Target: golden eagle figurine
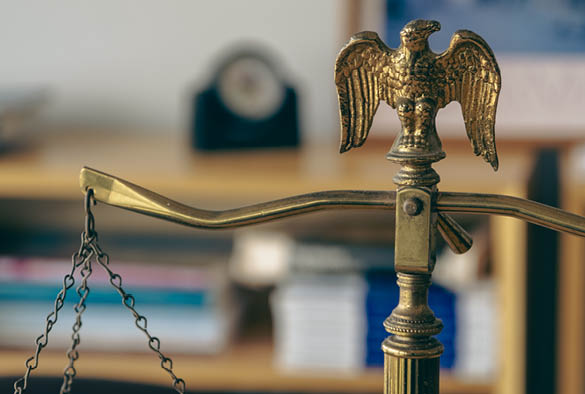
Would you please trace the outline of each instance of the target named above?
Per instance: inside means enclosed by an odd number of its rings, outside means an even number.
[[[414,20],[405,25],[400,34],[401,45],[396,50],[386,46],[375,32],[364,32],[354,35],[337,57],[335,72],[335,81],[338,92],[342,132],[340,152],[363,145],[381,99],[397,110],[402,127],[388,157],[398,162],[416,159],[429,162],[441,160],[445,155],[435,129],[435,117],[438,110],[455,100],[460,103],[467,133],[476,155],[480,155],[497,171],[498,165],[494,133],[496,108],[501,85],[500,71],[492,51],[483,39],[472,31],[460,30],[453,35],[448,49],[439,55],[429,50],[428,37],[441,28],[438,21]]]

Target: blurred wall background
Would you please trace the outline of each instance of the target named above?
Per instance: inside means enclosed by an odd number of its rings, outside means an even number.
[[[289,79],[299,87],[303,129],[305,140],[320,140],[337,134],[337,112],[333,76],[333,67],[336,53],[346,39],[345,30],[344,2],[333,0],[314,1],[308,0],[288,1],[255,0],[238,2],[222,0],[212,1],[175,0],[171,2],[148,0],[81,2],[70,0],[59,0],[51,2],[21,1],[5,1],[0,4],[0,46],[1,50],[0,87],[44,86],[50,89],[51,98],[40,118],[43,128],[77,128],[86,126],[158,132],[183,133],[187,128],[190,108],[188,100],[194,88],[205,81],[217,55],[237,42],[254,40],[273,48],[281,59]]]
[[[84,2],[57,0],[50,3],[25,0],[0,2],[0,88],[45,87],[51,92],[50,100],[39,119],[43,129],[110,128],[156,133],[184,133],[188,128],[190,107],[189,99],[194,89],[205,83],[218,57],[238,43],[256,41],[276,50],[289,80],[298,87],[303,141],[330,142],[338,138],[337,106],[332,74],[336,55],[351,33],[366,29],[377,30],[390,46],[397,45],[397,34],[385,35],[385,10],[395,11],[382,0],[359,1],[323,0],[274,1],[266,0],[234,1],[199,1],[177,0],[170,2],[147,0]],[[557,53],[543,53],[528,44],[526,51],[500,51],[496,45],[494,49],[501,65],[503,77],[503,88],[498,114],[498,138],[538,138],[579,137],[585,124],[579,107],[585,98],[585,61],[579,48]],[[442,51],[456,28],[472,28],[492,43],[498,43],[504,33],[490,27],[503,23],[495,10],[500,2],[442,0],[431,4],[421,0],[410,2],[397,1],[389,3],[408,4],[415,12],[404,17],[437,18],[445,27],[430,39],[434,51]],[[464,131],[459,106],[453,103],[438,115],[442,135],[464,138]],[[508,37],[534,36],[534,27],[543,25],[523,17],[519,7],[519,11],[505,20],[517,30],[505,30]],[[399,127],[394,111],[382,104],[373,127],[373,134],[383,136]],[[530,7],[536,11],[545,7],[562,10],[549,1]],[[539,33],[557,30],[544,24]],[[455,9],[463,16],[452,16]],[[561,41],[552,39],[547,46]]]

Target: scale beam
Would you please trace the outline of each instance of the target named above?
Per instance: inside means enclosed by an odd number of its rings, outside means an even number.
[[[585,218],[581,216],[550,206],[529,200],[511,196],[488,194],[445,192],[438,192],[436,207],[440,212],[449,212],[498,215],[513,217],[524,221],[551,229],[585,237]]]
[[[386,209],[392,212],[395,208],[395,192],[381,191],[327,191],[305,194],[239,208],[217,211],[200,209],[187,206],[127,181],[116,177],[84,166],[80,174],[80,186],[84,194],[89,189],[93,190],[95,200],[110,205],[185,225],[199,228],[216,229],[233,228],[316,211],[353,208],[360,209]]]
[[[316,211],[344,209],[381,209],[394,212],[396,205],[396,191],[352,191],[348,190],[315,192],[228,210],[206,210],[187,206],[125,180],[84,166],[80,173],[80,187],[84,194],[89,188],[93,190],[96,201],[142,214],[193,227],[212,229],[222,229],[238,227]],[[520,198],[502,195],[448,192],[436,192],[436,198],[433,204],[433,210],[443,213],[492,214],[512,217],[555,230],[585,237],[585,218],[547,205]],[[450,229],[451,224],[440,218],[438,222],[439,229]]]

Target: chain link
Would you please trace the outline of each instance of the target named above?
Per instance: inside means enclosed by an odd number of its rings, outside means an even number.
[[[172,386],[179,394],[184,394],[185,390],[185,383],[183,379],[177,377],[173,371],[173,363],[171,359],[163,354],[160,349],[160,339],[151,335],[147,328],[147,320],[145,316],[139,314],[135,308],[135,298],[124,290],[122,286],[122,279],[120,275],[113,272],[109,266],[109,256],[101,250],[97,243],[92,243],[91,247],[96,256],[96,260],[101,267],[106,271],[109,276],[110,283],[121,296],[123,305],[130,310],[134,317],[136,327],[145,334],[148,339],[148,346],[153,352],[157,354],[160,360],[160,367],[167,372],[173,380]]]
[[[79,332],[82,325],[82,315],[86,308],[85,302],[89,294],[89,288],[87,285],[88,280],[92,273],[91,258],[94,254],[93,250],[90,247],[89,258],[85,259],[81,272],[82,280],[80,285],[77,289],[79,300],[73,309],[76,313],[76,319],[72,329],[72,344],[67,352],[67,356],[70,361],[64,371],[63,382],[59,394],[70,393],[73,380],[77,373],[74,364],[79,357],[77,349],[76,349],[80,342],[80,336]],[[83,245],[86,247],[89,245]]]
[[[76,269],[85,261],[87,257],[85,253],[94,253],[89,249],[84,249],[83,245],[85,234],[82,234],[82,248],[72,256],[72,264],[71,271],[64,276],[62,287],[55,300],[53,310],[47,316],[44,331],[41,335],[36,338],[35,342],[36,348],[33,356],[29,357],[25,362],[26,371],[23,377],[14,382],[14,394],[22,394],[26,389],[28,385],[28,380],[32,371],[38,367],[40,354],[43,348],[47,347],[50,332],[57,321],[59,312],[64,305],[67,292],[75,283],[74,274]]]
[[[67,292],[75,283],[74,275],[77,269],[82,266],[81,271],[82,280],[76,291],[80,301],[73,307],[76,314],[76,319],[73,325],[72,343],[67,352],[68,364],[64,371],[63,383],[60,390],[60,394],[70,393],[72,384],[77,372],[75,368],[75,362],[79,356],[77,348],[80,342],[80,331],[82,324],[82,315],[86,308],[85,302],[89,294],[88,280],[92,273],[92,260],[96,261],[108,274],[110,283],[122,297],[122,304],[131,311],[135,319],[135,326],[148,337],[148,347],[159,356],[161,368],[167,372],[173,380],[172,386],[175,391],[181,394],[185,393],[185,383],[183,379],[177,377],[173,371],[173,362],[160,351],[160,340],[150,334],[147,328],[147,318],[136,311],[134,297],[123,289],[121,276],[113,272],[109,266],[109,256],[103,252],[98,244],[94,217],[91,211],[91,204],[95,205],[93,190],[89,188],[85,197],[85,230],[81,235],[81,244],[79,249],[72,257],[72,263],[71,272],[64,276],[63,285],[55,300],[53,310],[47,315],[44,332],[35,341],[36,346],[34,355],[28,358],[25,363],[26,370],[24,376],[14,382],[14,394],[21,394],[28,388],[28,382],[31,372],[38,367],[40,353],[47,345],[50,332],[57,321],[58,314],[64,305]]]

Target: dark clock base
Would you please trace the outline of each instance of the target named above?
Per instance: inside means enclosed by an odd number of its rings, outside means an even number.
[[[194,99],[193,108],[194,118],[192,122],[192,144],[195,149],[202,150],[226,150],[246,148],[285,147],[297,147],[300,141],[298,121],[297,100],[295,90],[288,87],[281,107],[273,114],[267,118],[257,119],[246,118],[238,115],[229,110],[221,101],[215,88],[208,89],[198,94]]]

